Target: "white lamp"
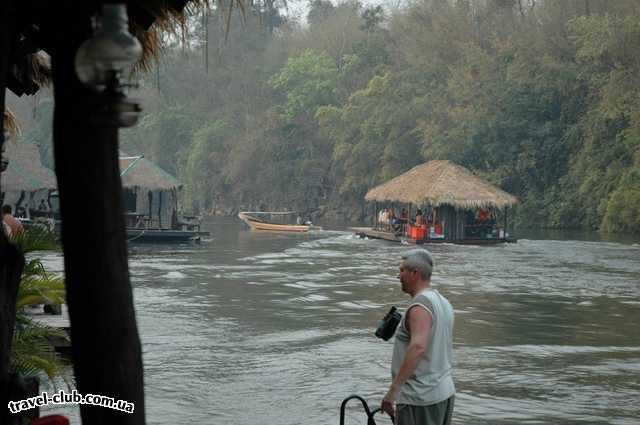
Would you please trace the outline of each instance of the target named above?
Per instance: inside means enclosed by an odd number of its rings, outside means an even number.
[[[142,48],[137,39],[129,33],[127,12],[125,4],[104,4],[101,25],[93,37],[84,42],[77,51],[75,61],[75,66],[78,77],[86,86],[98,90],[106,88],[112,73],[119,77],[124,73],[130,71],[133,64],[142,57]]]
[[[128,30],[128,18],[125,4],[104,4],[102,10],[101,25],[96,31],[93,37],[84,42],[78,49],[75,59],[75,70],[80,81],[87,87],[100,93],[101,103],[94,119],[98,124],[112,126],[127,127],[135,124],[141,109],[138,103],[128,99],[123,92],[123,85],[120,78],[129,74],[132,67],[142,56],[142,48],[139,42]]]

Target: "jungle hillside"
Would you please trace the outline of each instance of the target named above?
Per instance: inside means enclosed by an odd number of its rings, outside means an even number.
[[[144,112],[137,127],[121,132],[121,149],[128,154],[142,154],[182,180],[183,209],[204,214],[232,214],[242,209],[309,211],[318,220],[360,221],[372,212],[362,201],[368,189],[431,159],[446,159],[467,167],[522,200],[515,213],[520,227],[600,229],[615,232],[640,232],[640,4],[635,0],[422,0],[377,6],[351,1],[336,4],[326,0],[310,0],[301,19],[290,18],[284,5],[273,2],[257,7],[248,2],[243,12],[234,10],[228,20],[220,7],[193,16],[183,33],[166,37],[164,51],[148,73],[141,73],[137,96],[143,98]],[[40,144],[46,162],[52,103],[43,97],[34,104],[34,118],[23,138]]]

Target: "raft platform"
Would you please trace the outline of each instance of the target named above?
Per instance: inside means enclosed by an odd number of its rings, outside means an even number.
[[[210,232],[191,230],[155,229],[135,228],[127,227],[126,230],[127,242],[146,243],[178,243],[199,242],[202,237],[210,236]]]
[[[399,235],[392,232],[382,231],[367,227],[350,227],[349,229],[361,238],[379,239],[389,241],[419,245],[426,244],[438,244],[447,243],[465,245],[495,245],[505,243],[516,243],[518,239],[512,238],[502,238],[488,239],[473,238],[454,240],[448,240],[444,238],[434,239],[413,239],[406,235]]]

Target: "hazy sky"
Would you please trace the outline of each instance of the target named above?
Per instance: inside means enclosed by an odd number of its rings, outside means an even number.
[[[306,22],[306,17],[308,9],[309,0],[290,0],[287,2],[288,6],[288,11],[283,13],[285,15],[296,19],[300,22]],[[361,3],[365,5],[382,5],[387,10],[396,8],[405,3],[408,0],[360,0]],[[342,3],[342,1],[330,0],[335,5]]]

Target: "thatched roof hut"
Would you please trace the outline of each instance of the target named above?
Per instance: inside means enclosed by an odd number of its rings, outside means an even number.
[[[157,228],[171,228],[177,216],[178,204],[178,194],[182,184],[174,177],[152,162],[141,156],[121,156],[119,159],[122,184],[124,191],[124,207],[126,214],[145,215],[148,221],[147,225]],[[132,222],[128,226],[134,226],[137,224]]]
[[[383,201],[409,203],[417,205],[430,205],[435,206],[448,205],[461,209],[486,208],[490,207],[501,208],[516,204],[519,200],[514,196],[504,191],[475,175],[466,168],[444,160],[433,160],[413,168],[405,173],[390,180],[370,190],[364,198],[368,201]]]
[[[2,192],[32,192],[43,189],[54,190],[57,188],[56,179],[52,170],[43,166],[40,158],[40,154],[38,146],[32,143],[6,143],[4,156],[9,159],[9,164],[7,169],[2,175]]]
[[[151,190],[171,190],[183,186],[176,178],[168,173],[152,162],[141,156],[129,156],[119,158],[120,164],[121,176],[123,188],[131,189],[136,187]]]

